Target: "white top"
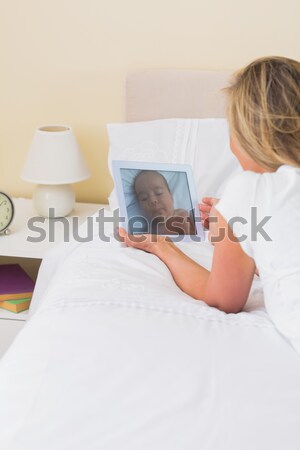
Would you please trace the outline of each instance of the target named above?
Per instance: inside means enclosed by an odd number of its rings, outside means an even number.
[[[276,326],[292,343],[300,354],[300,212],[300,168],[283,165],[276,172],[260,174],[246,171],[234,177],[228,184],[221,199],[216,207],[221,214],[231,227],[236,237],[240,239],[241,246],[245,253],[253,258],[259,271],[263,286],[266,309]]]

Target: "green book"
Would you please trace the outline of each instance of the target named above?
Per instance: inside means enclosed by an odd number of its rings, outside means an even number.
[[[4,309],[17,313],[28,309],[30,304],[31,298],[25,298],[21,299],[13,300],[8,300],[0,302],[0,308]]]

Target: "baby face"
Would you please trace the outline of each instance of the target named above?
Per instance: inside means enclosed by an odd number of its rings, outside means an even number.
[[[161,217],[168,218],[174,214],[173,197],[163,176],[154,171],[148,171],[137,176],[135,183],[135,190],[138,200],[140,206],[146,215],[148,219],[152,219],[156,217]]]

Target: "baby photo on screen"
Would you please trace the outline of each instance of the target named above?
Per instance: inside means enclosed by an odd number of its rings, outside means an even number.
[[[150,233],[167,235],[172,234],[195,234],[195,226],[191,200],[188,188],[186,174],[183,172],[165,172],[154,170],[144,170],[138,172],[134,178],[132,183],[132,187],[137,205]],[[169,185],[173,185],[172,190]]]
[[[130,161],[112,161],[112,167],[121,214],[125,217],[126,230],[131,234],[143,234],[147,233],[170,236],[170,239],[175,240],[176,236],[182,240],[203,240],[203,234],[194,182],[192,174],[192,169],[189,165],[154,163]]]

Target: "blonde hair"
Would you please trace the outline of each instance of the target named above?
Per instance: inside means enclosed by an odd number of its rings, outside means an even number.
[[[231,133],[243,151],[253,160],[265,168],[276,169],[283,164],[289,164],[300,168],[300,62],[282,57],[267,57],[256,60],[234,75],[234,80],[230,87],[225,89],[228,95],[228,120]]]

